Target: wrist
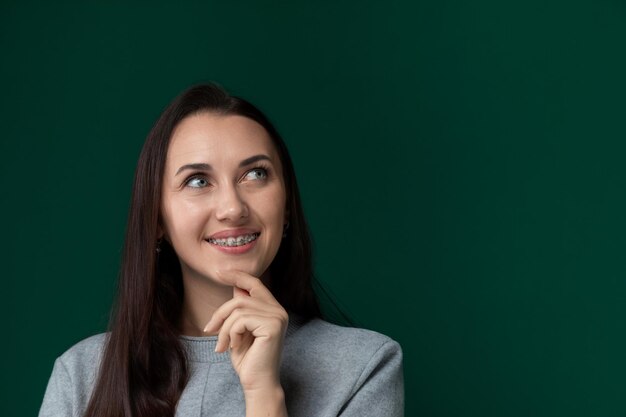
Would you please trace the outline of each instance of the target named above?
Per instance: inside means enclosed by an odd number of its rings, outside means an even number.
[[[280,383],[275,384],[267,384],[263,386],[252,389],[244,390],[245,403],[246,407],[246,417],[263,416],[287,417],[285,402],[285,396],[284,391]]]

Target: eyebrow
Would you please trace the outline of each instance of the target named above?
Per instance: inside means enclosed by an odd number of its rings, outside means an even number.
[[[211,164],[203,163],[193,163],[191,164],[187,164],[180,167],[176,172],[175,176],[186,170],[201,170],[208,171],[212,170]],[[261,160],[266,160],[271,161],[268,155],[260,154],[245,159],[240,162],[239,165],[240,168]]]
[[[248,158],[240,162],[239,167],[241,168],[261,160],[267,160],[271,162],[271,160],[269,156],[263,154],[259,154]]]
[[[212,169],[210,165],[205,163],[194,163],[192,164],[187,164],[180,167],[176,173],[175,176],[181,173],[182,171],[187,170],[203,170],[208,171]]]

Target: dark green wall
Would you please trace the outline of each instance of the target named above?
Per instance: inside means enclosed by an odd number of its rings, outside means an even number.
[[[316,245],[319,278],[347,312],[362,326],[384,332],[403,344],[408,416],[617,416],[626,414],[626,219],[626,80],[626,5],[620,1],[473,1],[297,2],[269,1],[197,2],[185,5],[69,4],[4,1],[0,7],[0,164],[3,348],[0,407],[3,417],[36,414],[55,358],[79,339],[104,330],[115,282],[134,165],[144,137],[161,110],[175,94],[194,83],[215,80],[265,109],[283,133],[293,154]]]

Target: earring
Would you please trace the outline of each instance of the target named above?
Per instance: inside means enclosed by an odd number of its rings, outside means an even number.
[[[158,255],[161,251],[161,245],[162,239],[158,239],[157,241],[156,248],[156,252]]]
[[[283,230],[283,234],[282,236],[284,239],[287,235],[287,230],[289,227],[289,222],[287,222],[284,226]]]

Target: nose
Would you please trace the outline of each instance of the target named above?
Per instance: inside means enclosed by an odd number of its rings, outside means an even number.
[[[248,209],[247,205],[238,191],[235,186],[228,186],[226,187],[222,187],[222,189],[218,196],[216,211],[216,216],[219,221],[231,221],[235,222],[248,216]]]

